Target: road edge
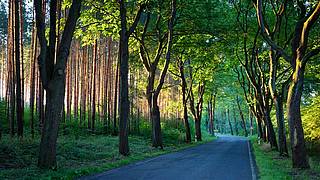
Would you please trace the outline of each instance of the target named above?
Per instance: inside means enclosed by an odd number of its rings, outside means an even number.
[[[253,153],[252,149],[252,145],[250,140],[247,141],[248,148],[248,152],[250,163],[251,170],[252,176],[252,180],[257,180],[257,177],[256,164],[254,160],[255,159],[252,154],[253,154],[252,151]]]

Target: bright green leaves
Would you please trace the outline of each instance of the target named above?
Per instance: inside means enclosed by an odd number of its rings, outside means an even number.
[[[84,3],[83,8],[76,33],[75,34],[77,38],[81,39],[83,45],[91,44],[97,39],[101,37],[111,37],[118,38],[118,33],[120,29],[120,25],[118,5],[115,1],[97,0],[99,1],[91,0],[85,0]]]
[[[312,104],[303,108],[302,107],[302,111],[303,117],[302,115],[303,122],[302,120],[305,134],[305,138],[310,141],[319,141],[320,139],[320,118],[319,120],[320,114],[320,96],[314,98]]]

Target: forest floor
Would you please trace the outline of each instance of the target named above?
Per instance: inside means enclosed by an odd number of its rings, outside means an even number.
[[[256,162],[258,169],[259,179],[264,180],[272,180],[276,179],[287,180],[292,180],[290,179],[299,180],[301,179],[306,180],[320,180],[320,154],[315,152],[314,153],[309,150],[309,161],[312,169],[306,170],[292,169],[291,157],[286,158],[284,157],[280,157],[278,152],[272,150],[268,144],[258,144],[257,138],[250,138],[253,145],[254,153]]]
[[[118,137],[113,136],[99,135],[81,136],[77,137],[73,136],[60,136],[58,140],[57,156],[58,166],[57,170],[42,170],[36,167],[39,144],[39,137],[33,139],[29,138],[25,138],[21,140],[4,136],[0,145],[0,179],[73,179],[82,176],[105,171],[117,167],[121,166],[144,159],[180,150],[189,147],[205,143],[214,139],[214,137],[207,135],[205,135],[202,142],[187,144],[182,141],[177,141],[177,137],[164,133],[163,137],[165,146],[163,150],[151,147],[151,139],[141,136],[129,136],[130,150],[130,154],[127,158],[118,154]]]

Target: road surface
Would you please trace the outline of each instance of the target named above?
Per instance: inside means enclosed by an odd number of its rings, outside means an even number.
[[[254,161],[251,156],[250,147],[247,139],[242,137],[228,136],[221,136],[216,140],[205,144],[190,148],[177,152],[159,156],[154,158],[138,162],[133,164],[118,168],[99,174],[80,178],[80,179],[93,180],[171,180],[204,180],[208,179],[213,180],[255,180],[256,178],[254,166]]]

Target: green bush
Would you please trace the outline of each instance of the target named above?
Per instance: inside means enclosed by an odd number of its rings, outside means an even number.
[[[319,143],[320,139],[320,96],[318,96],[314,98],[312,104],[308,106],[302,108],[302,118],[303,126],[305,134],[305,139],[310,142]]]

